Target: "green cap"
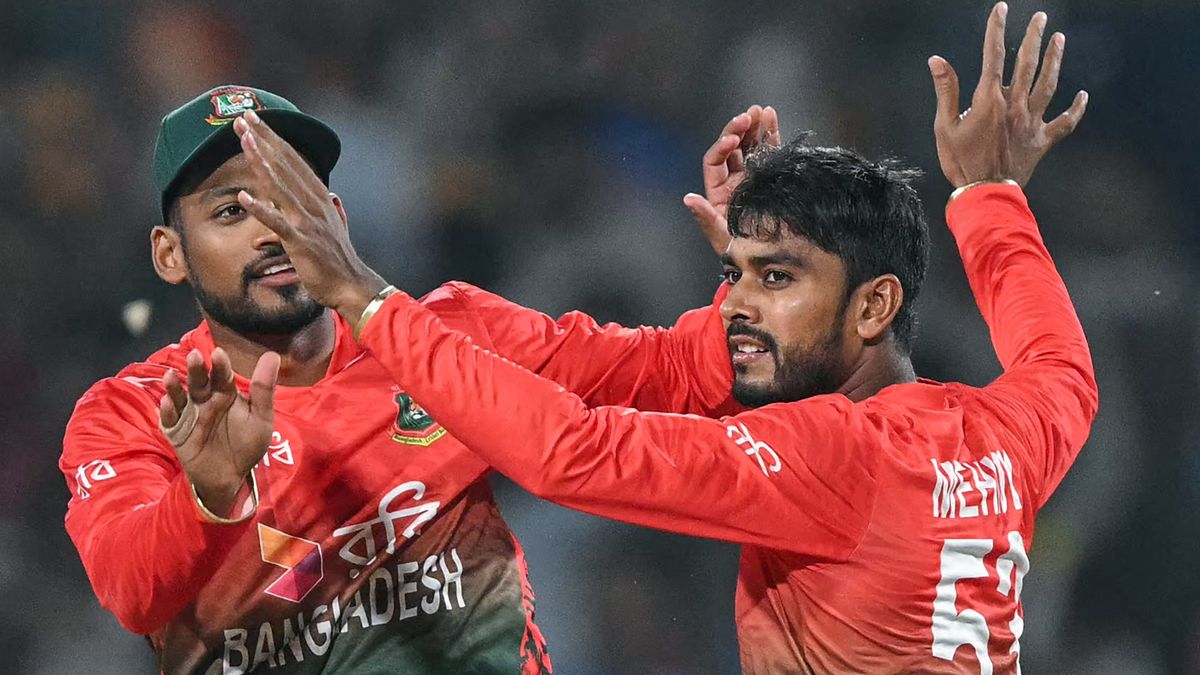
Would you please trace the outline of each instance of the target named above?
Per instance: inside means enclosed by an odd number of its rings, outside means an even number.
[[[222,85],[204,93],[168,114],[162,120],[154,152],[154,180],[160,195],[163,218],[167,219],[168,199],[178,189],[185,175],[206,177],[227,160],[241,152],[240,143],[232,128],[232,122],[248,110],[253,110],[278,134],[309,160],[322,182],[329,183],[329,176],[340,155],[340,139],[330,127],[313,117],[302,112],[288,100],[264,90],[240,85]]]

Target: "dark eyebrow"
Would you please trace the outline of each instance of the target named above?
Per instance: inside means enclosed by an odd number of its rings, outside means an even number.
[[[806,263],[804,259],[798,256],[780,252],[766,255],[753,256],[748,260],[752,266],[760,268],[772,265],[782,265],[796,267],[805,267]]]
[[[720,258],[721,264],[724,266],[735,267],[737,266],[732,256],[727,253],[723,253]]]

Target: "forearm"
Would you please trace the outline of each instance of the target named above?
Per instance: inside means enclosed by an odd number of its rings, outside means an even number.
[[[1091,359],[1083,331],[1065,286],[1042,240],[1035,220],[1020,189],[1013,186],[996,185],[979,187],[968,191],[951,203],[947,211],[947,222],[955,236],[967,275],[980,310],[989,327],[998,356],[1006,371],[1033,363],[1065,363],[1091,377]]]
[[[422,304],[433,311],[451,327],[472,324],[471,334],[482,347],[557,383],[581,397],[587,405],[622,405],[652,411],[710,414],[730,412],[732,378],[720,318],[713,306],[687,312],[670,328],[641,327],[629,328],[614,324],[602,325],[582,312],[571,312],[556,319],[464,283],[449,282],[422,300]]]
[[[798,508],[788,489],[797,471],[810,472],[811,465],[784,466],[770,448],[762,454],[747,452],[741,432],[721,421],[689,416],[651,414],[623,408],[590,408],[558,386],[492,354],[444,328],[436,318],[403,295],[390,299],[362,334],[362,344],[446,428],[486,461],[535,494],[590,513],[680,533],[788,549],[800,548],[814,555],[834,557],[845,551],[859,535],[837,507],[821,511]],[[792,433],[791,425],[762,422],[778,433]],[[837,434],[813,434],[816,442]]]

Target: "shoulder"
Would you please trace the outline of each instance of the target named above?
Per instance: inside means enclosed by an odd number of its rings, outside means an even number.
[[[100,380],[87,389],[76,403],[67,427],[67,436],[103,421],[118,421],[128,426],[157,428],[157,410],[159,401],[165,392],[164,377],[170,369],[182,373],[186,371],[186,355],[193,348],[191,331],[176,342],[159,349],[144,360],[127,365],[114,375]]]

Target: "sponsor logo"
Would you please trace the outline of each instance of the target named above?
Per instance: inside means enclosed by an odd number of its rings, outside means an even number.
[[[397,416],[392,430],[393,440],[401,444],[426,447],[430,445],[446,435],[446,430],[428,415],[425,410],[406,393],[398,390],[393,390],[394,400],[397,407]]]
[[[388,554],[394,553],[400,536],[405,540],[411,539],[424,524],[432,520],[438,513],[441,501],[423,501],[427,487],[420,481],[409,481],[396,486],[381,498],[377,510],[378,516],[362,523],[340,527],[332,533],[334,537],[350,536],[339,552],[339,556],[352,565],[365,568],[377,561],[376,526],[381,526],[385,549]],[[351,570],[351,578],[358,576],[358,570]],[[397,533],[397,523],[404,527]]]
[[[778,473],[782,466],[779,456],[767,443],[755,440],[742,422],[735,425],[727,425],[727,434],[729,438],[733,439],[736,445],[743,448],[746,454],[754,458],[765,475],[770,477],[772,473]]]
[[[82,465],[78,468],[75,475],[78,495],[81,500],[87,500],[90,496],[94,483],[114,478],[117,474],[108,460],[95,460]]]
[[[219,672],[223,675],[237,675],[290,666],[311,657],[323,657],[329,650],[336,635],[406,622],[412,619],[464,609],[470,596],[464,589],[464,563],[456,547],[413,560],[390,562],[373,570],[352,595],[336,596],[310,610],[301,608],[297,614],[245,627],[226,628],[223,632],[224,643],[219,667],[205,672]]]
[[[213,126],[221,126],[228,123],[248,110],[259,110],[264,109],[253,91],[242,89],[225,89],[213,93],[210,100],[215,113],[205,118],[205,122]]]
[[[292,536],[263,524],[259,522],[258,529],[262,561],[284,568],[285,572],[265,589],[266,594],[298,604],[323,578],[324,574],[323,556],[319,544],[303,538]]]

